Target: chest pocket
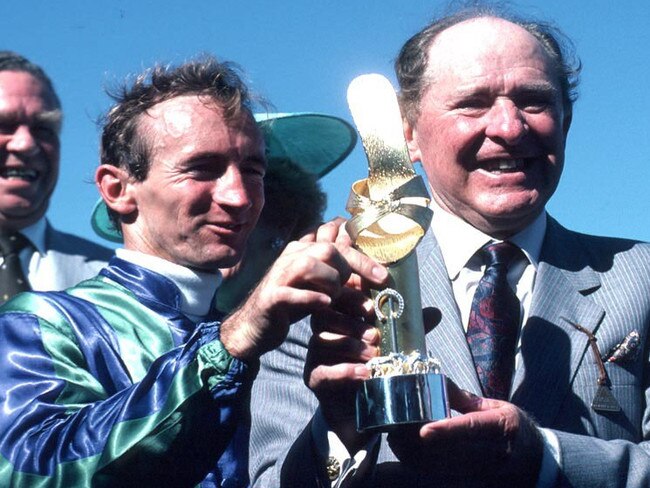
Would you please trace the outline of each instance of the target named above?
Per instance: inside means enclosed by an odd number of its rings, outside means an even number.
[[[642,418],[645,405],[645,388],[643,384],[644,370],[641,337],[635,346],[626,351],[622,349],[625,338],[599,338],[598,346],[607,376],[607,389],[621,408],[620,412],[612,412],[595,409],[591,407],[600,387],[599,380],[602,370],[590,346],[586,352],[571,385],[572,397],[566,399],[567,404],[580,400],[582,404],[580,409],[581,413],[579,421],[585,434],[597,436],[604,439],[623,439],[638,442],[642,440]],[[568,404],[562,407],[566,412],[577,406]],[[606,361],[611,356],[613,361]]]

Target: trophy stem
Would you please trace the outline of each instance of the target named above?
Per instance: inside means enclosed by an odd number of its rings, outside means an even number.
[[[388,288],[372,292],[377,317],[376,325],[381,331],[381,356],[374,365],[373,374],[379,375],[363,382],[357,394],[357,430],[362,431],[374,430],[389,431],[400,425],[417,424],[438,420],[450,416],[445,379],[444,375],[429,370],[433,363],[426,359],[426,344],[418,276],[419,271],[416,253],[412,253],[388,266],[389,276]]]
[[[422,355],[426,353],[425,333],[421,307],[421,301],[418,276],[418,262],[416,253],[413,252],[398,261],[387,266],[389,275],[388,288],[381,291],[373,291],[372,295],[375,302],[377,315],[376,324],[381,334],[381,355],[386,356],[391,353],[401,353],[408,354],[414,351],[419,351]]]

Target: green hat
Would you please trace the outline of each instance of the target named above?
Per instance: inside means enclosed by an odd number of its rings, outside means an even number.
[[[289,159],[306,171],[321,177],[329,172],[348,156],[355,146],[357,139],[356,130],[343,119],[329,115],[314,113],[262,113],[253,115],[265,137],[267,157],[271,163],[273,159]],[[103,200],[101,198],[94,207],[91,218],[91,225],[96,234],[105,239],[115,242],[122,242],[122,235],[113,225]]]

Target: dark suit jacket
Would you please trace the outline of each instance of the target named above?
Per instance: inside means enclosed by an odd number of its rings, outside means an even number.
[[[529,318],[522,331],[520,364],[515,372],[510,400],[533,416],[542,427],[552,429],[559,439],[562,467],[558,480],[560,486],[650,487],[650,387],[647,341],[650,324],[650,245],[627,240],[590,236],[569,231],[549,218],[535,283]],[[304,359],[310,334],[307,321],[293,327],[282,347],[262,357],[261,370],[252,392],[251,476],[255,486],[318,486],[317,478],[323,467],[315,458],[308,425],[318,403],[302,381]],[[418,248],[423,306],[440,309],[442,319],[426,337],[430,355],[441,359],[443,371],[462,388],[480,395],[480,389],[458,310],[437,242],[430,231]],[[598,413],[590,407],[598,386],[599,370],[585,334],[571,324],[578,324],[595,334],[603,355],[635,329],[641,335],[640,353],[619,363],[607,363],[607,372],[612,384],[612,392],[623,409],[618,413]],[[364,480],[368,486],[445,486],[444,477],[420,476],[408,470],[397,461],[386,442],[382,440],[374,473]]]

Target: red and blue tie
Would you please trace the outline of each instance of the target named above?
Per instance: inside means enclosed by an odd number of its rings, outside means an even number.
[[[519,300],[507,281],[508,270],[511,263],[522,254],[519,248],[507,241],[488,246],[480,251],[486,266],[484,274],[479,282],[472,302],[467,333],[467,339],[483,391],[484,397],[504,400],[508,399],[512,374],[514,366],[516,342],[519,328],[520,312],[520,304]]]

